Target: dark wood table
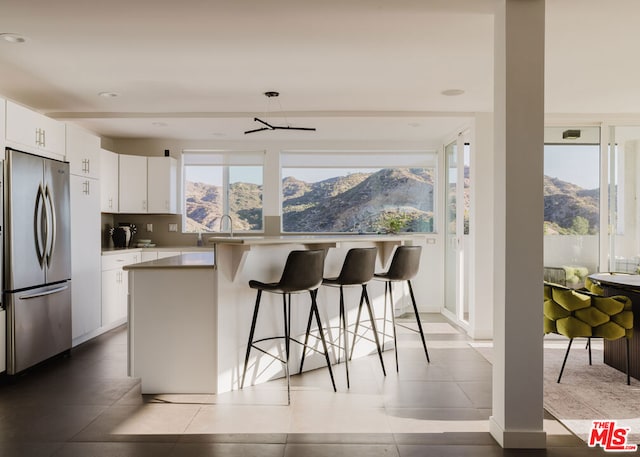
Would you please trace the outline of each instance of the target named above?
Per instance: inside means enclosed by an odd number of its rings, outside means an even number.
[[[608,296],[617,295],[624,295],[628,297],[632,300],[632,304],[634,316],[634,334],[630,341],[630,366],[629,368],[630,376],[640,380],[640,275],[635,274],[613,273],[597,273],[589,276],[589,278],[601,284],[604,289],[604,294]],[[604,362],[609,365],[623,372],[626,372],[626,346],[624,338],[616,340],[604,340]]]

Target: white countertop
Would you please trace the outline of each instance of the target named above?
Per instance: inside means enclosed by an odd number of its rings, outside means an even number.
[[[148,261],[124,266],[123,269],[127,271],[132,270],[152,269],[191,268],[215,268],[213,252],[202,252],[198,253],[195,252],[191,253],[187,253],[177,256],[169,257],[161,259]]]
[[[114,255],[122,253],[137,252],[149,251],[150,252],[213,252],[213,246],[164,246],[160,247],[154,246],[156,247],[142,248],[135,247],[127,248],[102,248],[102,255]]]
[[[414,240],[427,235],[421,234],[399,234],[395,235],[387,234],[363,234],[361,235],[295,235],[273,236],[214,236],[207,239],[209,244],[255,245],[294,244],[319,244],[349,242],[389,242]]]

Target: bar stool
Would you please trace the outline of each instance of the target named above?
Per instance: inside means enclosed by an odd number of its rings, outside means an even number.
[[[367,283],[373,278],[377,251],[375,247],[369,248],[354,248],[349,250],[345,257],[339,276],[332,278],[323,278],[322,285],[333,287],[339,287],[340,292],[339,327],[339,342],[344,338],[343,346],[347,381],[347,386],[350,387],[348,364],[348,326],[345,309],[344,296],[344,286],[358,286],[362,287],[358,312],[358,321],[363,305],[366,301],[367,308],[382,369],[385,376],[386,375],[378,333],[375,326],[375,319],[367,291]],[[305,339],[305,345],[308,341],[312,320],[311,312],[308,321]],[[301,362],[301,371],[305,355],[304,347]]]
[[[394,253],[389,269],[386,273],[374,274],[375,279],[385,281],[385,303],[383,331],[384,336],[387,319],[386,315],[387,311],[387,290],[390,297],[390,306],[392,319],[395,357],[397,371],[399,371],[397,349],[396,326],[402,327],[420,334],[424,350],[428,363],[430,363],[429,355],[412,287],[411,280],[418,273],[421,251],[421,246],[399,246]],[[392,283],[407,281],[414,311],[418,330],[396,323],[393,306],[393,292]]]
[[[334,392],[336,388],[328,352],[317,307],[317,290],[322,282],[325,254],[324,250],[307,250],[305,251],[292,251],[288,255],[280,281],[273,283],[264,283],[254,280],[249,281],[249,287],[257,290],[257,295],[245,358],[244,368],[240,388],[243,389],[251,349],[253,348],[282,362],[285,368],[287,383],[288,404],[290,404],[290,375],[288,366],[290,353],[290,342],[293,341],[299,344],[305,344],[291,337],[291,294],[309,292],[311,299],[311,307],[310,314],[315,316],[317,325],[320,330],[320,336]],[[263,291],[283,295],[284,331],[284,335],[253,340],[261,298]],[[255,344],[274,339],[284,339],[285,345],[285,359],[275,356],[260,348]]]

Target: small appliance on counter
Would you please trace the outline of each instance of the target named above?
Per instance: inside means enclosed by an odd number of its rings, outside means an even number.
[[[151,242],[153,241],[150,239],[139,239],[137,242],[136,247],[141,248],[145,248],[154,247],[157,245]]]
[[[130,223],[119,223],[118,226],[110,229],[111,236],[114,244],[114,247],[119,248],[127,248],[131,246],[131,241],[137,230],[135,225]]]

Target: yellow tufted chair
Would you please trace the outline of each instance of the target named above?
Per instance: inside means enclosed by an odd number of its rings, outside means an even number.
[[[606,297],[586,290],[578,291],[558,285],[544,282],[544,334],[553,333],[560,334],[570,339],[557,382],[560,382],[573,339],[579,337],[588,338],[589,358],[591,365],[590,338],[603,338],[611,340],[626,338],[626,362],[627,384],[630,385],[629,366],[629,340],[633,334],[633,316],[631,300],[625,296],[618,296]],[[585,284],[588,289],[600,292],[595,284]]]

